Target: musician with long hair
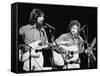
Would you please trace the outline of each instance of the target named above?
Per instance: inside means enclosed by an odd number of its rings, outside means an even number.
[[[69,25],[69,32],[67,33],[65,33],[60,36],[56,39],[56,43],[58,44],[62,44],[58,47],[61,49],[59,49],[61,56],[59,56],[62,61],[61,63],[60,61],[60,64],[65,65],[66,68],[68,69],[72,68],[70,69],[76,68],[80,68],[80,62],[79,53],[84,52],[84,45],[83,40],[79,33],[80,31],[81,23],[80,25],[79,21],[75,20],[72,20]],[[54,58],[55,64],[58,64],[60,60],[59,59],[55,54]]]
[[[29,24],[22,26],[19,30],[19,34],[23,36],[23,41],[24,39],[25,45],[26,45],[24,50],[26,51],[24,53],[20,48],[19,53],[19,60],[24,62],[23,69],[25,71],[29,71],[40,70],[44,70],[43,67],[43,63],[44,59],[43,58],[42,51],[38,51],[38,52],[36,51],[37,43],[40,42],[40,45],[44,45],[48,43],[48,40],[45,29],[43,27],[44,16],[44,12],[42,10],[38,9],[33,9],[30,14],[29,20]],[[30,58],[31,56],[31,60]]]

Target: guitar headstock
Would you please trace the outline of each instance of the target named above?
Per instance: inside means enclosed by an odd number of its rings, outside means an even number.
[[[96,42],[96,37],[95,37],[92,42],[91,45],[91,47],[95,47],[94,46]]]

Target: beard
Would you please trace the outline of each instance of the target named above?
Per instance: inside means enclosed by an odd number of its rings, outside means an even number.
[[[41,30],[42,26],[43,28],[43,23],[37,23],[36,26],[37,29],[40,30]]]

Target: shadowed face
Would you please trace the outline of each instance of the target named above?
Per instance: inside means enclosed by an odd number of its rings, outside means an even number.
[[[79,29],[77,25],[73,25],[71,28],[71,33],[74,35],[78,34],[78,29]]]

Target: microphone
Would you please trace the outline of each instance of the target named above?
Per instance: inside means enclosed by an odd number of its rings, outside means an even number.
[[[54,30],[56,29],[52,26],[46,23],[43,23],[46,25],[44,27],[46,28],[50,28]]]
[[[83,25],[83,27],[79,30],[82,31],[83,31],[86,26],[87,25]]]

